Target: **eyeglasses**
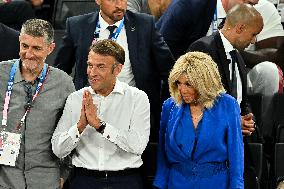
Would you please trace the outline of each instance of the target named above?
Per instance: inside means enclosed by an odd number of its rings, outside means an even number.
[[[30,109],[32,106],[33,90],[32,92],[32,84],[31,82],[28,82],[24,83],[24,91],[26,92],[26,96],[25,99],[26,103],[24,107],[26,108],[24,109]]]

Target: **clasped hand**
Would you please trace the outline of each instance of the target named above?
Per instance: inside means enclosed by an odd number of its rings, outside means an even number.
[[[97,116],[97,107],[93,102],[92,96],[90,92],[86,90],[85,90],[83,94],[82,106],[81,111],[80,119],[77,125],[79,131],[81,134],[88,124],[96,129],[98,129],[100,126],[100,121],[98,117]]]

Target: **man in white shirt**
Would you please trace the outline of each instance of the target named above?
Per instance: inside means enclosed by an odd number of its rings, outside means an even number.
[[[71,181],[71,189],[80,188],[86,189],[91,188],[101,189],[105,188],[126,189],[138,189],[142,188],[142,181],[138,172],[138,168],[142,165],[141,155],[146,147],[149,139],[150,129],[150,107],[148,98],[146,93],[125,83],[121,82],[117,79],[117,75],[121,72],[125,58],[125,53],[122,47],[112,40],[106,39],[97,42],[91,46],[88,57],[87,66],[87,73],[90,86],[82,89],[73,93],[68,97],[63,114],[53,135],[52,140],[52,146],[54,153],[61,158],[68,156],[74,149],[76,151],[72,158],[72,163],[75,167],[75,172],[74,177]]]

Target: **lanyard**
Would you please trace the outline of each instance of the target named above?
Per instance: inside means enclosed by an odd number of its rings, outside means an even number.
[[[12,93],[14,81],[14,77],[18,66],[19,64],[19,60],[17,60],[13,65],[10,71],[9,79],[8,83],[7,88],[5,99],[4,107],[3,111],[2,126],[7,126],[8,111],[10,100],[11,95]],[[34,102],[34,101],[39,94],[39,93],[43,86],[46,76],[48,73],[48,65],[46,64],[44,64],[44,66],[42,70],[39,83],[37,85],[35,94],[33,95],[32,102]],[[27,108],[25,113],[23,117],[21,119],[21,124],[24,123],[27,114],[30,110],[30,108]]]
[[[212,31],[213,33],[217,31],[218,29],[218,22],[217,9],[217,5],[213,16],[212,24],[213,22],[212,27]]]
[[[124,25],[124,16],[119,26],[116,31],[116,33],[115,31],[111,37],[111,40],[116,41]],[[96,27],[94,34],[94,38],[92,43],[94,44],[97,40],[99,37],[101,27],[100,25],[99,18],[98,16]]]

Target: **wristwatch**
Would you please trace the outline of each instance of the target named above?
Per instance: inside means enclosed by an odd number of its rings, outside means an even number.
[[[105,122],[101,120],[100,123],[100,127],[97,129],[95,130],[98,132],[102,134],[103,134],[104,130],[106,126],[106,122]]]

